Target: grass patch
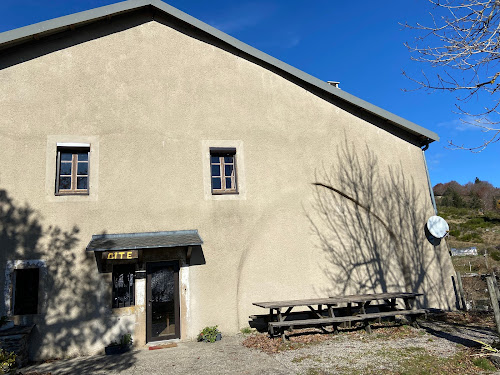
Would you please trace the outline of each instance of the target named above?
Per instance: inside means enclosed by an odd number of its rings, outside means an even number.
[[[305,360],[309,359],[314,356],[310,355],[303,355],[305,356],[300,356],[293,358],[291,362],[294,363],[300,363]]]
[[[318,366],[308,368],[318,371],[323,370],[317,374],[325,374],[334,369],[336,373],[355,375],[359,374],[374,375],[384,374],[385,375],[449,375],[453,374],[468,375],[476,375],[488,373],[494,369],[489,361],[483,358],[477,359],[472,359],[471,352],[465,349],[461,350],[451,357],[441,357],[429,352],[426,348],[417,346],[392,349],[381,349],[373,352],[367,351],[364,355],[373,358],[370,364],[360,368],[357,360],[352,363],[348,361],[333,364],[333,367],[325,368]]]
[[[249,327],[245,327],[241,328],[240,332],[243,334],[250,334],[252,333],[252,329]]]
[[[469,232],[463,235],[458,237],[457,240],[465,242],[469,242],[480,243],[484,242],[482,238],[480,233],[476,231],[471,231],[473,232]]]
[[[407,351],[400,351],[403,356],[396,371],[386,373],[393,375],[399,374],[404,375],[447,375],[451,374],[472,375],[482,374],[484,370],[490,371],[490,369],[483,368],[475,364],[470,352],[464,349],[453,356],[448,358],[437,357],[425,351],[425,350],[418,350],[411,354]],[[486,366],[482,361],[481,365]]]
[[[494,371],[497,369],[496,368],[488,359],[484,358],[477,358],[472,361],[474,365],[486,371]]]
[[[321,358],[315,355],[307,354],[309,355],[304,355],[296,357],[291,360],[292,363],[300,363],[306,360],[310,360],[316,362],[322,362]]]
[[[398,363],[405,358],[412,358],[418,356],[425,355],[427,352],[425,348],[413,346],[414,347],[408,347],[397,349],[385,350],[387,349],[381,349],[374,353],[376,357]]]
[[[316,367],[311,367],[306,370],[305,375],[329,375],[329,374],[320,368]]]
[[[478,250],[483,250],[490,246],[496,246],[500,237],[500,212],[492,211],[487,211],[481,212],[475,209],[438,206],[439,215],[446,219],[450,225],[449,240],[450,247],[457,247],[478,246]],[[500,261],[500,256],[498,256],[494,261]]]
[[[471,210],[467,208],[459,208],[443,206],[439,206],[439,216],[443,217],[446,220],[453,219],[462,218],[469,215]]]
[[[387,326],[377,324],[372,325],[373,330],[373,334],[361,333],[357,334],[364,340],[392,340],[415,337],[422,336],[426,334],[426,332],[422,330],[412,328],[412,327],[405,324],[400,326],[394,326],[394,322],[389,322]]]
[[[381,373],[388,375],[449,375],[453,374],[468,375],[477,375],[491,372],[495,370],[494,366],[485,358],[472,359],[470,352],[464,349],[453,356],[448,358],[439,357],[428,352],[425,348],[419,347],[409,347],[407,348],[395,349],[386,352],[382,351],[375,353],[374,360],[381,363],[387,363],[392,362],[394,368],[390,369],[386,368],[383,369],[370,366],[369,368],[362,369],[359,373],[370,375],[377,375]],[[358,370],[347,367],[338,368],[346,374],[357,374]]]

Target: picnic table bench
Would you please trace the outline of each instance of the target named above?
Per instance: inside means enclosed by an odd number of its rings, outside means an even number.
[[[285,328],[292,328],[296,326],[314,326],[319,327],[332,326],[334,333],[338,332],[338,325],[347,323],[350,327],[352,322],[363,322],[366,330],[370,333],[371,329],[370,322],[384,318],[393,318],[399,315],[405,315],[409,317],[411,323],[415,325],[417,316],[426,314],[427,310],[423,309],[414,309],[414,301],[416,297],[422,295],[421,293],[393,292],[391,293],[382,293],[340,296],[331,296],[327,298],[321,298],[297,300],[266,302],[255,302],[254,305],[270,310],[268,326],[269,335],[274,336],[277,330],[281,333],[282,339],[285,340]],[[312,312],[313,318],[298,320],[287,320],[293,309],[306,307]],[[345,315],[335,315],[334,308],[342,304],[346,304],[344,310],[348,310]],[[402,299],[405,309],[397,309],[397,299]],[[367,313],[367,309],[372,307],[378,311]],[[385,301],[381,304],[373,305],[373,301]]]

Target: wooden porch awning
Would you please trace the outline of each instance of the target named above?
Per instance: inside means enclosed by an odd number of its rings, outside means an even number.
[[[96,251],[100,252],[105,251],[133,250],[138,249],[163,248],[183,246],[194,246],[204,244],[199,235],[197,230],[183,230],[181,231],[143,232],[139,233],[109,234],[93,235],[91,240],[87,246],[86,251]]]

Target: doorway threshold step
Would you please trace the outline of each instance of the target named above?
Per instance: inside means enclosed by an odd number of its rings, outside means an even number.
[[[165,342],[163,343],[157,343],[150,345],[148,345],[148,349],[151,350],[156,350],[170,348],[177,347],[177,343],[175,342]]]

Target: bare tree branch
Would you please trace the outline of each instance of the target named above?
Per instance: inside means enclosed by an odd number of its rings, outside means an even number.
[[[403,74],[422,88],[434,91],[456,92],[458,102],[456,106],[459,112],[468,119],[463,121],[482,129],[488,136],[481,145],[470,147],[449,142],[451,148],[482,152],[488,145],[500,141],[500,113],[499,109],[500,99],[498,95],[500,88],[500,0],[428,0],[434,7],[431,17],[432,21],[429,26],[418,23],[414,25],[405,24],[406,27],[419,31],[420,35],[415,38],[415,44],[405,44],[412,54],[412,60],[440,68],[442,72],[431,79],[423,72],[421,80],[411,77],[404,71]],[[482,98],[486,95],[488,103],[481,112],[469,111],[466,106],[472,98]]]

